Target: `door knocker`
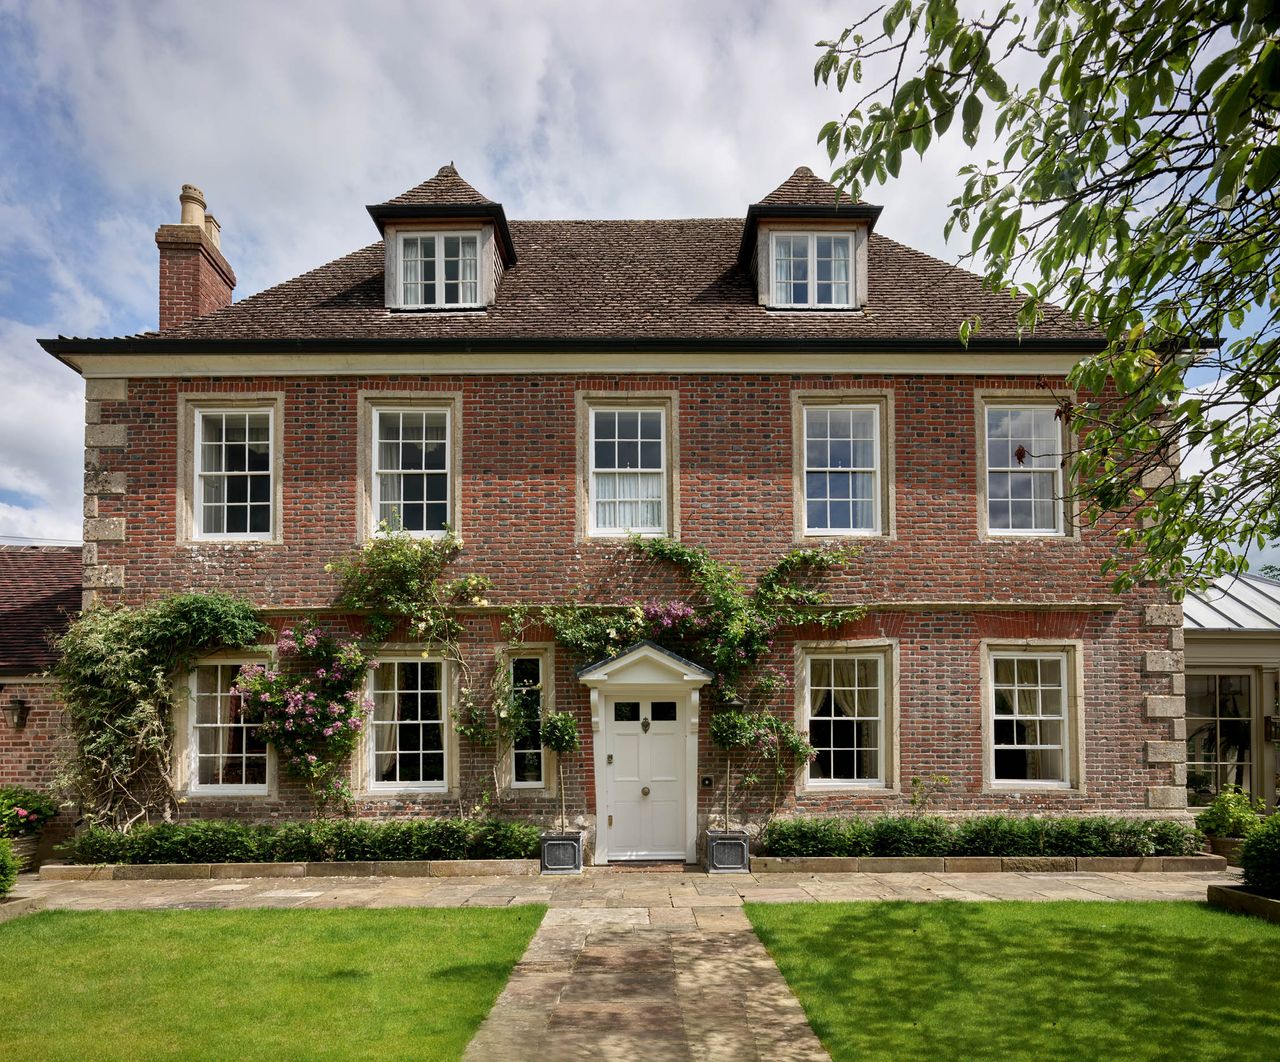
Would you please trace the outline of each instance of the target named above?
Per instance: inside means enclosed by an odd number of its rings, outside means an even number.
[[[643,732],[646,733],[650,730],[650,719],[646,716],[642,718],[641,727]]]

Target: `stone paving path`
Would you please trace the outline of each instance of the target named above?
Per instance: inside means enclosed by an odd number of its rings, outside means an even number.
[[[330,878],[157,881],[43,881],[23,875],[12,895],[40,900],[50,909],[94,910],[277,907],[287,908],[504,906],[531,902],[551,908],[465,1055],[472,1062],[529,1057],[539,1062],[585,1059],[616,1060],[827,1059],[803,1012],[741,911],[743,902],[1085,900],[1204,900],[1207,884],[1237,884],[1238,873],[761,874],[710,877],[702,873],[624,873],[591,869],[579,877]]]

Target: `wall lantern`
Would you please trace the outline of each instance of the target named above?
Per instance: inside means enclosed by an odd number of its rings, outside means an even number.
[[[30,710],[30,706],[26,700],[16,695],[6,704],[0,706],[0,710],[4,715],[11,729],[18,730],[25,727]]]

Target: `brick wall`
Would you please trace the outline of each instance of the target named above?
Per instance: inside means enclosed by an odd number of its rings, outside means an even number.
[[[230,266],[203,229],[195,225],[163,225],[156,232],[156,242],[160,252],[159,275],[159,328],[163,331],[177,327],[193,319],[230,305],[236,278]]]
[[[336,587],[324,564],[357,548],[358,406],[361,391],[460,395],[462,476],[458,525],[466,547],[455,568],[492,578],[491,602],[628,601],[671,592],[678,584],[671,574],[636,560],[624,544],[575,540],[578,445],[574,397],[583,392],[676,393],[681,537],[757,573],[793,546],[793,391],[880,389],[893,395],[895,536],[866,541],[863,556],[832,581],[836,600],[877,605],[854,633],[891,631],[899,641],[901,774],[905,785],[916,774],[947,773],[954,781],[942,804],[957,812],[982,808],[1143,811],[1179,807],[1181,716],[1180,617],[1149,587],[1119,600],[1098,568],[1115,547],[1109,534],[1091,530],[1062,539],[984,539],[979,532],[976,391],[1026,391],[1038,385],[1029,377],[790,375],[527,376],[266,377],[234,379],[90,381],[86,458],[86,583],[105,601],[143,602],[179,589],[230,589],[280,612],[329,606]],[[1086,791],[1033,796],[982,793],[978,641],[994,636],[1083,639]],[[283,393],[283,544],[192,544],[178,541],[179,396]],[[580,810],[593,811],[586,692],[571,675],[577,662],[558,652],[558,703],[579,713],[589,745],[572,765],[567,791]],[[803,807],[901,807],[904,798],[804,795],[785,800]],[[497,639],[495,613],[470,613],[467,647],[486,659]],[[774,660],[789,675],[794,665],[784,637]],[[699,773],[719,773],[705,738]],[[549,812],[552,802],[522,793],[522,806]],[[289,814],[301,806],[286,788],[276,811]],[[365,812],[388,815],[414,809],[370,803]],[[481,769],[476,755],[464,752],[464,774]],[[791,690],[779,696],[778,710],[792,712]],[[426,801],[421,810],[453,810],[455,804]],[[705,807],[716,791],[699,790]],[[246,815],[262,806],[244,801]]]

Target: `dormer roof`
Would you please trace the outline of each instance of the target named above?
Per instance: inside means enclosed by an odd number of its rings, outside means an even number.
[[[388,222],[447,220],[488,220],[494,223],[504,266],[508,267],[515,264],[517,256],[503,207],[480,192],[461,177],[453,164],[449,163],[441,167],[435,176],[382,203],[369,205],[366,209],[382,234]]]
[[[854,200],[846,193],[829,182],[818,177],[808,167],[802,166],[760,201],[749,206],[739,248],[738,259],[743,266],[749,265],[754,249],[759,221],[763,219],[795,220],[835,218],[866,225],[869,231],[873,230],[883,207]]]

